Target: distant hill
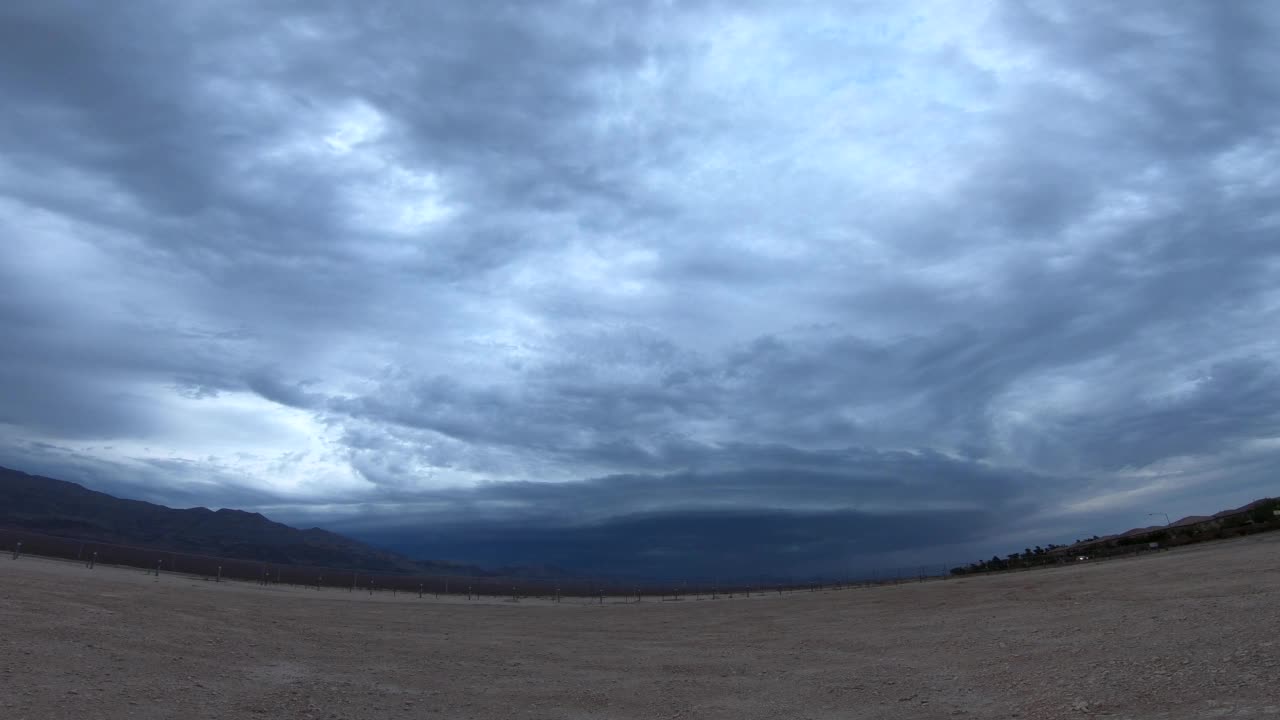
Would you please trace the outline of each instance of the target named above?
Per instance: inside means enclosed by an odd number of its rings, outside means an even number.
[[[1155,525],[1131,529],[1122,533],[1104,536],[1077,543],[1066,548],[1068,550],[1079,547],[1092,546],[1103,544],[1119,539],[1141,537],[1164,530],[1190,528],[1208,524],[1230,518],[1236,518],[1248,515],[1258,508],[1271,505],[1276,502],[1276,498],[1262,498],[1237,508],[1220,511],[1211,516],[1188,516],[1171,523],[1167,526],[1161,525]]]
[[[488,574],[479,568],[440,562],[418,561],[318,528],[302,530],[269,520],[261,514],[229,509],[213,511],[206,508],[174,509],[146,502],[117,498],[70,482],[38,476],[0,467],[0,525],[51,535],[125,545],[138,545],[171,551],[282,564],[307,565],[378,572]]]
[[[952,576],[1046,566],[1133,553],[1135,549],[1168,548],[1268,531],[1280,531],[1280,498],[1262,498],[1240,507],[1219,512],[1211,516],[1193,515],[1167,524],[1134,528],[1121,533],[1079,540],[1069,545],[1049,545],[1012,553],[1004,557],[997,556],[951,569]]]

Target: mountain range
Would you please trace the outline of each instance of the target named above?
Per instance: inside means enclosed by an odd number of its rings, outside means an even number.
[[[123,499],[89,489],[75,483],[25,473],[0,466],[0,526],[63,537],[121,545],[133,545],[184,553],[267,562],[380,572],[477,575],[492,574],[474,566],[434,561],[419,561],[320,528],[300,529],[272,521],[261,514],[232,509],[211,510],[203,507],[175,509],[143,501]]]

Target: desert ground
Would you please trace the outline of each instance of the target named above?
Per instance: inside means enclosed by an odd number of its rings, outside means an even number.
[[[36,558],[0,556],[0,719],[13,720],[56,718],[756,718],[1280,718],[1280,538],[1263,536],[1128,559],[1006,575],[744,599],[623,602],[433,599],[210,581]]]

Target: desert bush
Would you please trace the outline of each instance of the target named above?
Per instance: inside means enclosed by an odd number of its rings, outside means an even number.
[[[1250,520],[1255,523],[1263,524],[1267,524],[1277,521],[1277,516],[1273,513],[1280,508],[1280,500],[1272,500],[1261,504],[1253,509],[1250,514]]]

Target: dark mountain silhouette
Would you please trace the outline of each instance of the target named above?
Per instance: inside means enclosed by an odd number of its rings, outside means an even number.
[[[210,510],[206,508],[174,509],[146,502],[117,498],[70,482],[38,476],[0,467],[0,525],[46,534],[114,544],[143,546],[171,551],[284,564],[307,565],[378,572],[441,573],[477,575],[486,573],[479,568],[442,562],[418,561],[318,528],[302,530],[269,520],[261,514],[230,509]]]

